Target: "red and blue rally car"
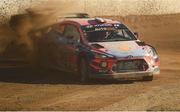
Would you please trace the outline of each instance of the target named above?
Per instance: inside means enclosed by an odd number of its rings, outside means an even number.
[[[41,65],[49,67],[68,72],[75,72],[79,74],[82,82],[86,81],[92,78],[113,79],[132,79],[141,78],[146,81],[153,81],[153,74],[159,74],[160,72],[159,66],[160,62],[158,55],[154,47],[151,46],[140,41],[135,34],[130,31],[125,25],[119,22],[108,19],[96,18],[90,18],[86,16],[81,18],[70,18],[70,17],[62,19],[60,22],[48,28],[48,30],[39,41],[39,49],[40,55]]]

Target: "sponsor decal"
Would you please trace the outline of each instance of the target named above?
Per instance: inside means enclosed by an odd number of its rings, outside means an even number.
[[[126,52],[133,50],[132,49],[129,45],[125,44],[123,46],[122,44],[119,48],[119,50]]]

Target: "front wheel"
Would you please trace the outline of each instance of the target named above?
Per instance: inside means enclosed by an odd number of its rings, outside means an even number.
[[[83,83],[85,83],[89,81],[89,69],[88,64],[85,59],[82,59],[80,62],[80,81]]]
[[[153,80],[153,76],[145,76],[144,78],[143,76],[143,81],[152,81]]]

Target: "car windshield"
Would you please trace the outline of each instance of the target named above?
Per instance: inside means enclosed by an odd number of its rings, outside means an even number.
[[[83,27],[84,34],[86,38],[87,41],[90,42],[103,42],[120,41],[127,41],[136,40],[136,38],[132,32],[125,26],[122,24],[103,24],[101,25],[87,26]]]

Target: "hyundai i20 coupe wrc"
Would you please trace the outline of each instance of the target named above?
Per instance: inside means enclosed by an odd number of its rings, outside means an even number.
[[[81,82],[85,82],[92,78],[99,79],[141,79],[145,81],[152,81],[154,74],[160,74],[160,61],[157,52],[155,48],[139,40],[136,35],[129,30],[125,25],[120,22],[108,19],[98,18],[90,18],[86,15],[85,17],[79,17],[70,18],[70,17],[62,19],[59,23],[52,25],[39,41],[39,49],[40,55],[41,65],[47,67],[55,68],[59,70],[68,72],[77,73],[80,77]]]

